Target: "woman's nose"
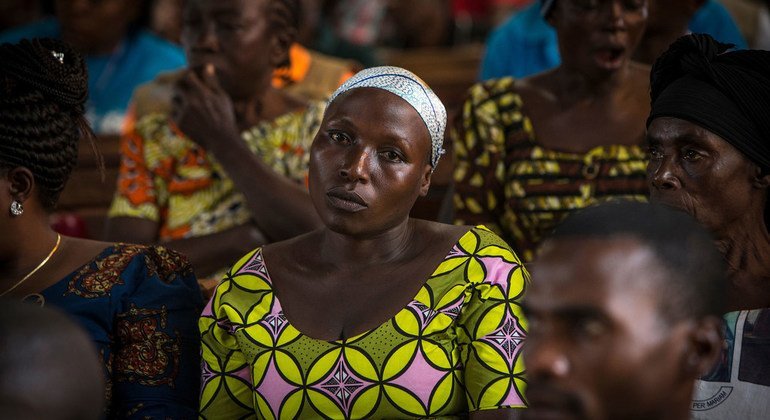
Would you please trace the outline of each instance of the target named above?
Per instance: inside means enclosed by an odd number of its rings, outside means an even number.
[[[650,181],[655,188],[659,190],[677,190],[681,188],[681,183],[674,170],[674,166],[670,159],[664,159],[650,172]],[[649,165],[654,165],[654,162],[650,161]]]
[[[348,155],[339,172],[340,176],[350,181],[363,182],[368,182],[369,178],[369,170],[368,166],[370,153],[366,150],[354,149]]]
[[[604,5],[605,13],[604,26],[606,31],[615,32],[625,30],[626,23],[625,18],[625,12],[624,6],[621,0],[610,0]]]
[[[213,52],[218,50],[218,39],[216,33],[216,25],[212,22],[201,22],[199,28],[195,31],[194,46],[195,49],[209,51]]]

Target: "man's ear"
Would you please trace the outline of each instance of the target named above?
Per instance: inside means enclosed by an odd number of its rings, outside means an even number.
[[[423,175],[421,179],[420,192],[420,196],[426,196],[428,192],[430,185],[433,171],[433,167],[429,164],[425,164],[425,169]]]
[[[688,338],[689,342],[684,357],[684,370],[687,376],[694,378],[699,378],[712,370],[719,358],[724,347],[723,326],[723,322],[721,318],[714,316],[708,316],[696,322],[689,333]]]
[[[28,168],[24,167],[17,167],[7,171],[6,178],[10,186],[10,194],[12,199],[24,203],[32,194],[35,184],[34,176]]]

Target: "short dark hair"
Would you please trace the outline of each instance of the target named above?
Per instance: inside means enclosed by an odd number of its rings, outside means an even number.
[[[53,210],[77,160],[79,140],[83,135],[93,140],[93,134],[84,115],[84,108],[87,97],[88,77],[85,63],[81,55],[72,47],[61,41],[50,39],[25,39],[17,44],[0,44],[0,173],[19,167],[26,167],[33,173],[43,207],[47,210]]]
[[[660,205],[628,201],[614,201],[583,209],[573,213],[557,226],[547,240],[578,237],[605,239],[620,237],[631,237],[650,249],[668,273],[665,284],[660,284],[662,310],[669,319],[696,319],[711,315],[718,316],[723,314],[727,281],[726,263],[710,233],[694,219],[684,212]]]

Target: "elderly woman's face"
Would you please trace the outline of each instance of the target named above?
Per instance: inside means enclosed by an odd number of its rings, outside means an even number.
[[[557,31],[563,64],[586,72],[611,72],[619,70],[629,61],[643,34],[647,17],[647,0],[557,0],[549,17],[549,21]]]
[[[288,45],[281,49],[274,39],[276,35],[270,24],[269,0],[188,0],[183,11],[182,43],[186,51],[190,69],[200,71],[209,63],[214,65],[218,79],[224,90],[233,98],[249,98],[268,83],[274,67],[280,62],[278,55],[288,52]]]
[[[338,97],[328,109],[311,149],[310,174],[310,194],[317,211],[326,225],[333,231],[350,234],[384,231],[397,225],[405,220],[418,196],[426,194],[430,183],[431,168],[430,164],[431,142],[427,128],[417,112],[404,100],[389,92],[373,88],[356,88]]]
[[[650,158],[647,169],[651,201],[679,208],[691,214],[719,237],[733,226],[736,221],[757,210],[760,216],[765,204],[766,191],[756,185],[755,180],[759,174],[758,167],[729,143],[717,135],[691,122],[671,117],[662,117],[654,119],[649,127],[647,136]]]

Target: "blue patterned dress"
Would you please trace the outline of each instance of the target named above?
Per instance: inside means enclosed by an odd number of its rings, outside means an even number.
[[[200,363],[197,319],[203,306],[203,302],[192,268],[184,257],[163,247],[117,244],[105,249],[96,257],[39,294],[30,295],[24,300],[33,300],[46,306],[57,307],[72,316],[92,337],[105,370],[107,387],[107,418],[156,419],[192,419],[197,417]]]

